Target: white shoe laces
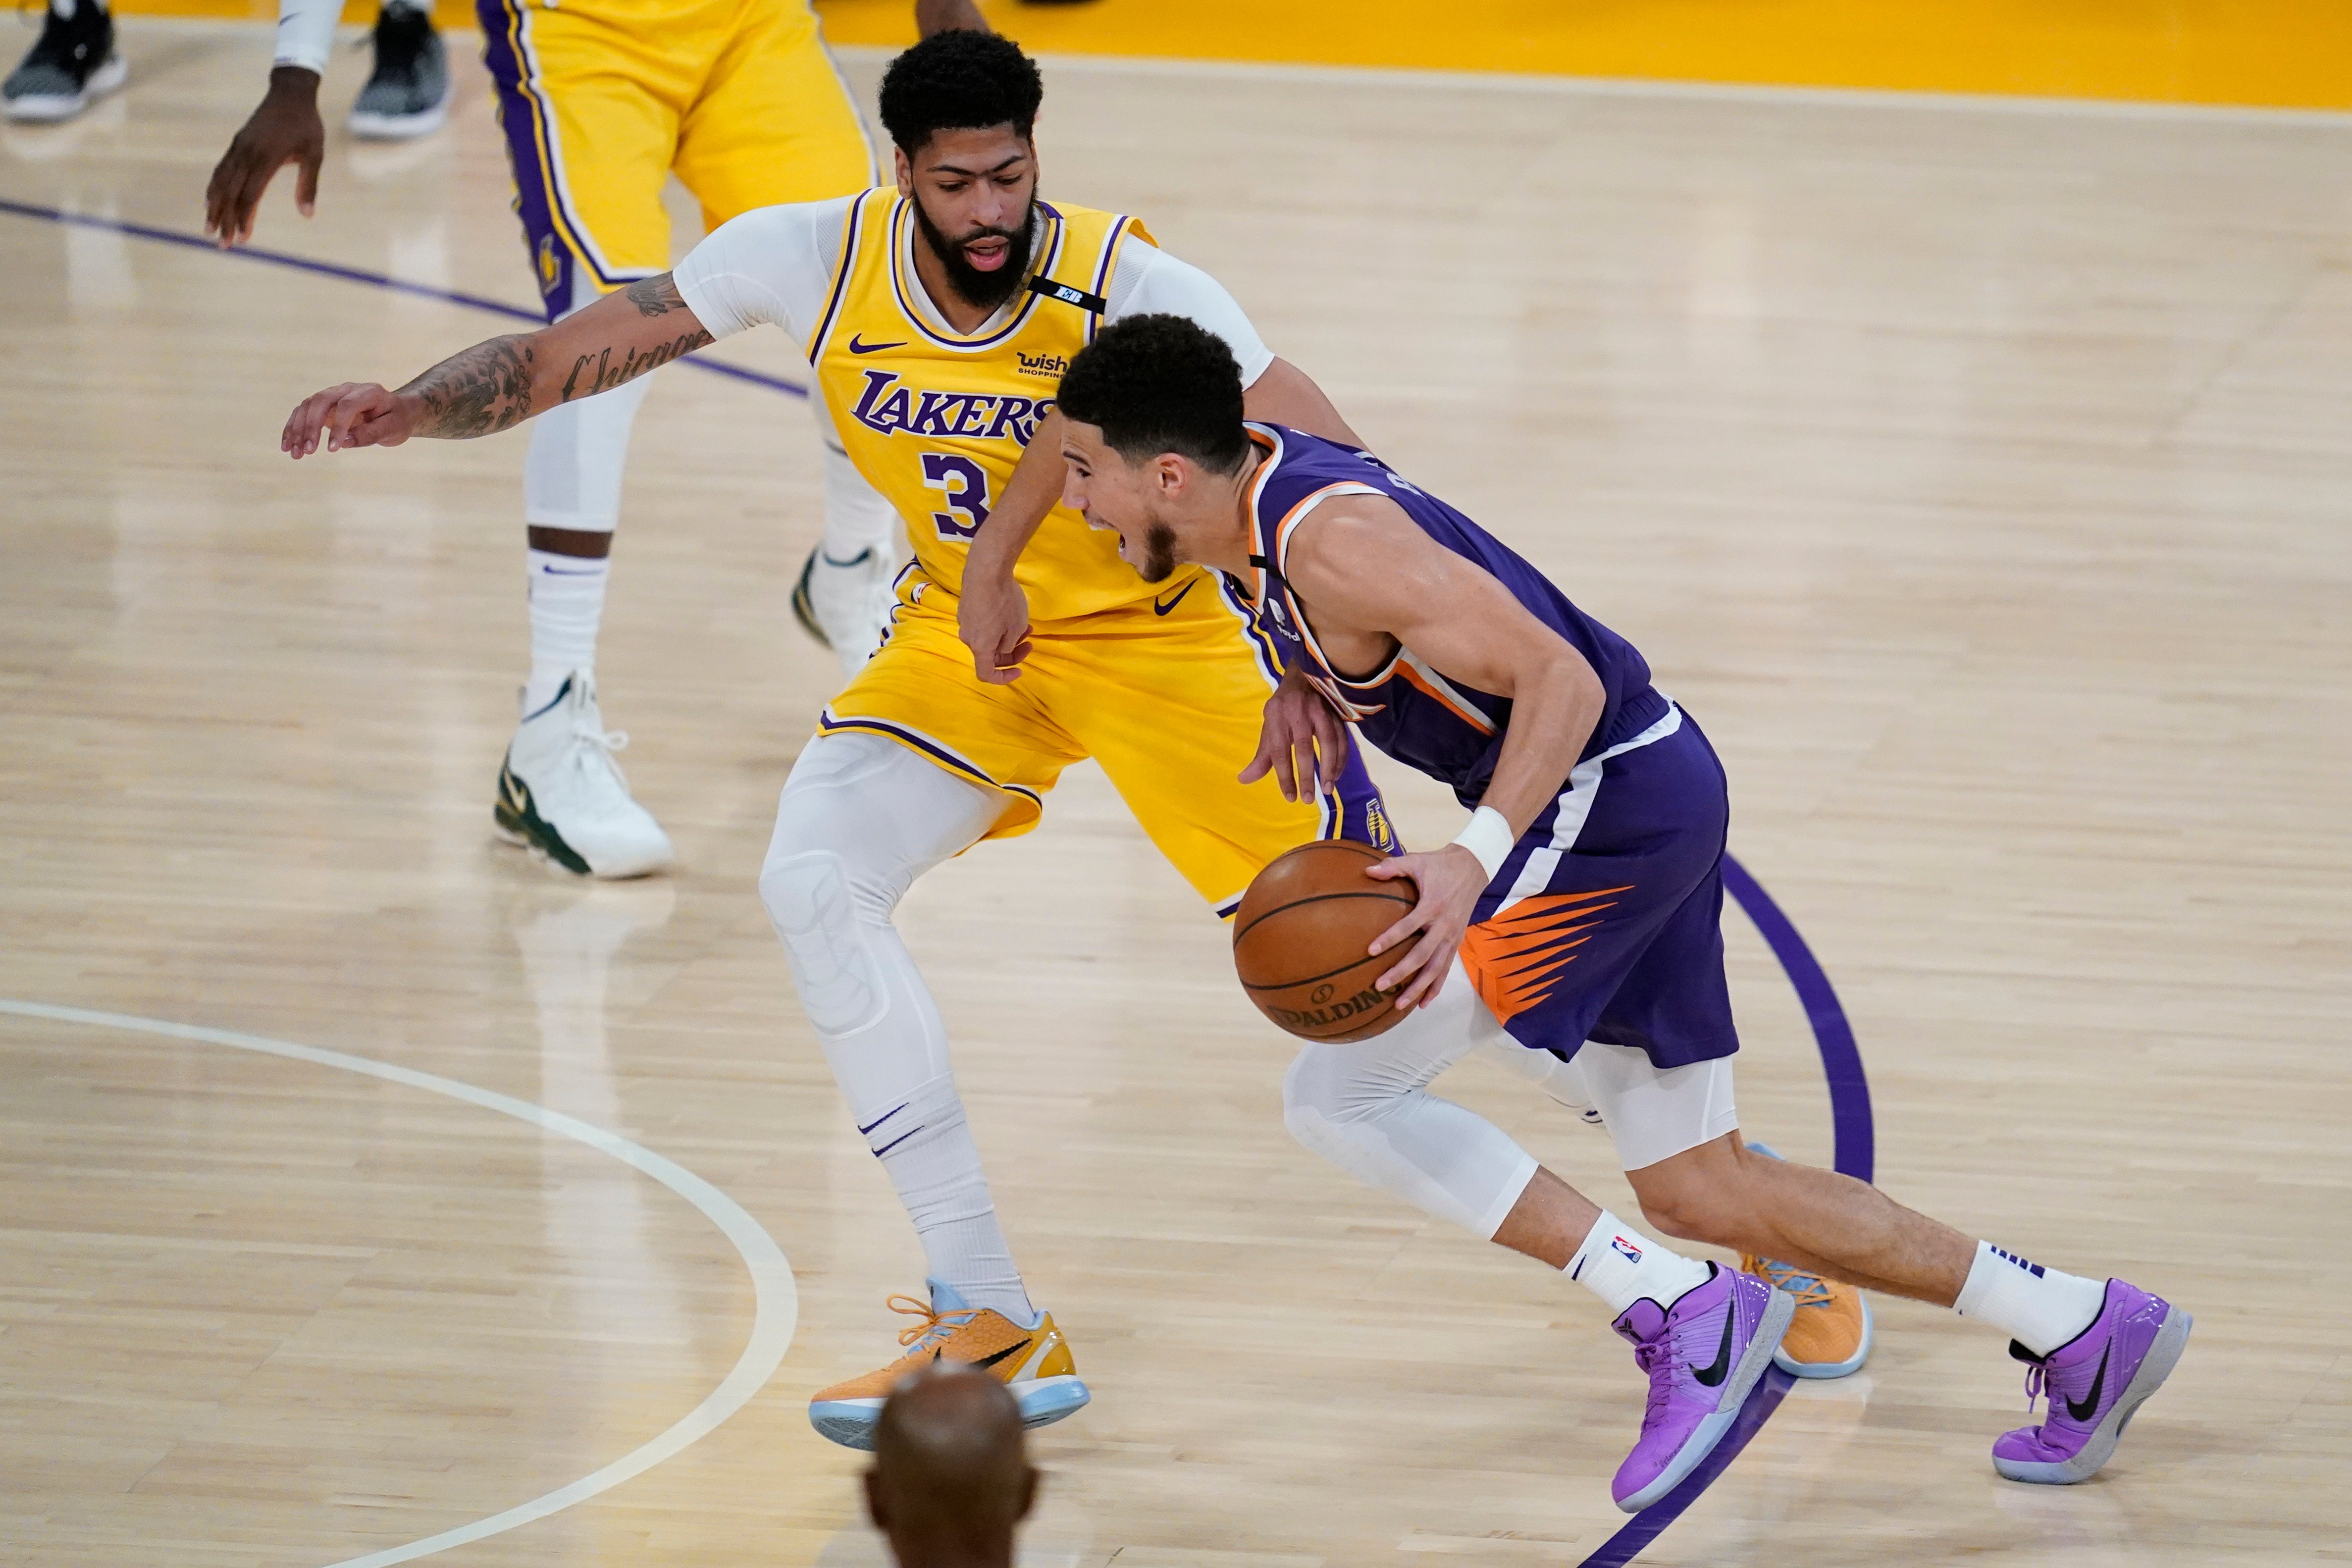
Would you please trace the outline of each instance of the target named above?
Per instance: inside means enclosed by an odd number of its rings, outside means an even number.
[[[607,731],[587,721],[583,714],[575,720],[571,730],[572,744],[568,760],[584,772],[595,772],[597,763],[625,793],[627,788],[625,777],[613,755],[629,745],[629,736],[625,731]]]

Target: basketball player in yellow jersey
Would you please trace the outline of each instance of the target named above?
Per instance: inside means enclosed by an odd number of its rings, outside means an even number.
[[[1117,540],[1055,504],[1063,473],[1050,406],[1063,368],[1107,320],[1154,311],[1189,317],[1228,342],[1244,371],[1251,416],[1354,441],[1314,383],[1266,350],[1244,313],[1212,279],[1160,250],[1134,219],[1037,199],[1033,125],[1043,86],[1018,47],[987,33],[937,34],[895,60],[882,86],[881,114],[896,145],[896,188],[753,212],[715,231],[668,276],[645,280],[541,331],[496,340],[453,357],[395,393],[375,385],[334,386],[299,405],[281,437],[289,453],[488,433],[619,384],[703,343],[761,322],[782,325],[806,347],[845,449],[906,521],[915,549],[883,647],[827,709],[786,784],[760,886],[809,1016],[860,1130],[904,1201],[927,1253],[929,1299],[893,1298],[917,1322],[901,1335],[907,1356],[815,1396],[812,1422],[834,1441],[866,1447],[881,1401],[912,1363],[943,1358],[982,1365],[1006,1381],[1030,1426],[1062,1418],[1090,1397],[1055,1323],[1032,1305],[994,1212],[954,1081],[940,1013],[890,918],[915,877],[980,841],[1028,831],[1063,767],[1091,755],[1100,763],[1154,842],[1221,914],[1267,861],[1304,840],[1339,833],[1386,846],[1390,837],[1361,763],[1312,689],[1288,683],[1219,576],[1203,572],[1147,586],[1117,556]],[[957,630],[966,552],[998,529],[1028,546],[993,604],[1026,600],[1011,647],[979,669]],[[1235,775],[1259,745],[1262,718],[1273,733],[1303,736],[1318,721],[1325,770],[1269,755],[1245,785]]]
[[[877,167],[860,117],[826,50],[805,0],[477,0],[530,263],[550,321],[560,320],[612,291],[665,272],[672,251],[661,188],[673,172],[699,200],[709,229],[754,208],[845,195],[874,184]],[[534,427],[523,470],[532,656],[493,812],[500,833],[578,874],[625,878],[659,869],[673,855],[665,832],[626,789],[597,700],[593,665],[631,426],[647,384],[635,381],[608,396],[563,402]],[[207,195],[207,224],[226,246],[249,238],[259,197],[281,166],[298,163],[297,203],[310,212],[325,140],[315,100],[341,0],[282,0],[278,49],[268,95],[219,163]],[[854,671],[879,640],[898,561],[892,513],[839,449],[820,410],[826,437],[824,532],[804,564],[793,604],[803,624]],[[914,0],[920,28],[985,27],[971,0]]]

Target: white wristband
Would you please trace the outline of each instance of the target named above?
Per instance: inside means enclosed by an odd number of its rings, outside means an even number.
[[[1517,840],[1507,818],[1494,808],[1483,805],[1477,808],[1464,829],[1452,842],[1470,850],[1478,860],[1491,882]]]

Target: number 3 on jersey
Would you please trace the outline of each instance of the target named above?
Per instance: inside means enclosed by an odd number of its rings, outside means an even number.
[[[921,466],[925,486],[942,492],[949,510],[933,512],[930,517],[941,540],[970,542],[988,518],[988,474],[974,459],[953,454],[929,452],[922,454]]]

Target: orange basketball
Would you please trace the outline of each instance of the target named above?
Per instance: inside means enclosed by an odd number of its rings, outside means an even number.
[[[1372,958],[1368,944],[1417,903],[1418,889],[1409,879],[1374,880],[1364,872],[1388,857],[1358,842],[1333,839],[1309,843],[1277,858],[1252,881],[1234,918],[1234,947],[1237,974],[1253,1002],[1277,1026],[1298,1037],[1325,1042],[1348,1042],[1380,1035],[1399,1021],[1393,1000],[1401,986],[1381,992],[1374,982],[1399,959],[1401,949]]]

